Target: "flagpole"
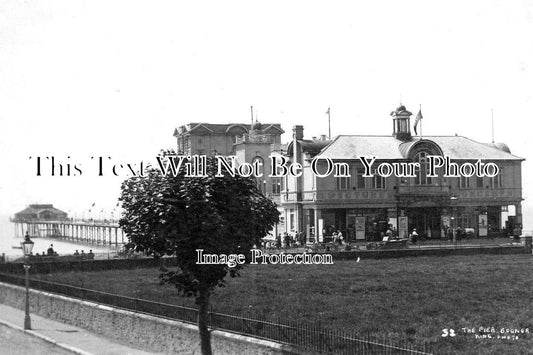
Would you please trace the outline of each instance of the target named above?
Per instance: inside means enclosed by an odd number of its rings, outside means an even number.
[[[492,132],[492,143],[494,143],[494,122],[493,113],[493,109],[491,109],[491,116]]]
[[[253,121],[253,106],[250,106],[251,112],[251,127],[250,129],[254,128],[253,127],[254,122]]]
[[[327,111],[328,117],[328,131],[329,135],[328,136],[331,141],[331,131],[330,114],[330,110],[329,106]]]
[[[420,140],[422,140],[422,123],[423,119],[422,118],[418,121],[420,121]],[[421,104],[419,104],[419,113],[421,113]]]

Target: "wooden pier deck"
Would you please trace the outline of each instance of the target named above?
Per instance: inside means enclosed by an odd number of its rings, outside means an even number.
[[[19,221],[12,220],[15,226],[15,236],[22,238],[27,232],[31,238],[37,238],[42,237],[63,239],[63,240],[82,244],[105,245],[118,247],[123,246],[127,238],[116,221],[103,220],[105,221],[89,220],[74,220],[52,221],[35,220]]]

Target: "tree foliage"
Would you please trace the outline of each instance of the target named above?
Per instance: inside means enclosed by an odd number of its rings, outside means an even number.
[[[279,214],[274,203],[262,194],[257,187],[254,179],[238,176],[232,177],[228,174],[222,177],[215,177],[216,169],[216,162],[214,158],[207,158],[207,177],[186,177],[184,169],[180,170],[176,176],[165,175],[155,168],[148,168],[144,177],[132,177],[122,183],[120,200],[124,211],[120,221],[120,225],[129,238],[128,248],[158,257],[176,255],[178,269],[174,271],[165,271],[161,276],[162,281],[174,284],[182,295],[198,297],[201,289],[213,290],[218,286],[223,286],[225,275],[237,276],[241,265],[231,269],[226,265],[198,265],[196,250],[203,249],[204,253],[217,254],[248,254],[253,245],[259,243],[260,238],[265,236],[278,220]]]

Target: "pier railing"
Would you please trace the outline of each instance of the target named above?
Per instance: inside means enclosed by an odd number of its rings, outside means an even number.
[[[34,220],[12,220],[15,228],[15,237],[23,237],[27,232],[31,238],[37,238],[41,237],[50,238],[56,238],[77,243],[82,243],[96,245],[113,245],[117,247],[124,244],[127,238],[116,221],[108,220],[67,220],[58,221]]]

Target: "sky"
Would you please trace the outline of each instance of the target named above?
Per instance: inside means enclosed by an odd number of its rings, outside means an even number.
[[[523,166],[524,228],[533,229],[531,146],[531,114],[533,110],[533,1],[249,1],[100,1],[60,0],[21,1],[3,0],[0,4],[0,214],[13,214],[31,203],[50,203],[80,217],[95,203],[95,210],[109,214],[116,205],[122,176],[98,176],[94,157],[105,156],[107,164],[132,164],[153,159],[160,149],[175,147],[174,128],[190,122],[250,123],[250,106],[254,106],[259,122],[281,123],[284,130],[283,141],[290,140],[292,126],[302,124],[306,138],[328,133],[326,109],[331,108],[331,134],[392,134],[391,113],[401,102],[415,114],[422,104],[424,135],[463,135],[481,142],[491,142],[491,113],[493,109],[495,141],[507,143],[513,154],[526,158]],[[53,157],[60,163],[81,166],[81,176],[50,176],[50,163],[43,157]],[[36,176],[37,157],[43,158],[43,176]]]

